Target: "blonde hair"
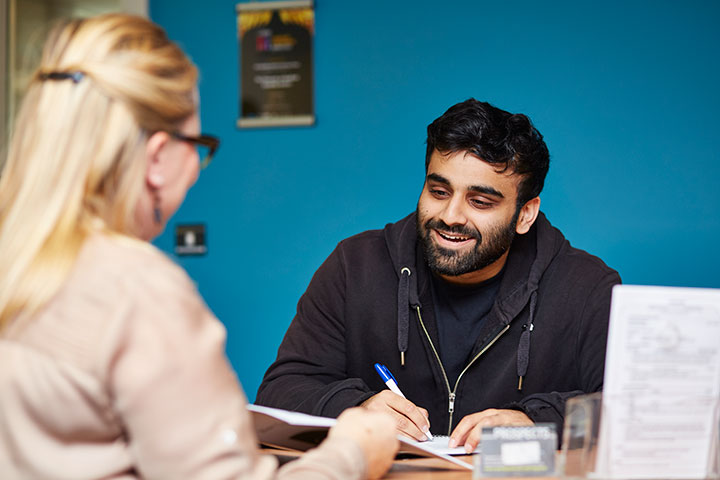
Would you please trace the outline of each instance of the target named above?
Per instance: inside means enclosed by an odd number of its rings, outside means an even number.
[[[143,149],[149,133],[161,130],[174,130],[196,111],[196,68],[178,46],[171,42],[160,27],[143,18],[121,14],[110,14],[92,18],[71,21],[53,31],[46,42],[40,66],[29,86],[17,119],[0,183],[0,274],[0,330],[14,318],[37,312],[58,291],[68,274],[87,235],[98,230],[133,236],[135,208],[144,184],[145,164]],[[48,73],[78,73],[82,75],[72,79],[47,79]]]

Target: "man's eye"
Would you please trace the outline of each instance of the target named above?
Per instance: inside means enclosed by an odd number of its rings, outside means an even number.
[[[492,206],[492,203],[487,202],[477,199],[471,199],[470,202],[474,207],[479,208],[488,208]]]
[[[434,189],[430,189],[430,193],[434,196],[439,198],[443,198],[449,195],[448,194],[448,193],[442,190]]]

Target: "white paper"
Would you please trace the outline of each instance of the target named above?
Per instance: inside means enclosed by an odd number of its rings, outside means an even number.
[[[720,290],[660,287],[616,286],[613,291],[603,396],[603,407],[596,474],[610,478],[638,479],[642,478],[685,479],[705,478],[709,473],[714,453],[712,443],[718,427],[718,406],[720,402]]]
[[[315,416],[303,413],[297,412],[262,406],[253,404],[249,404],[247,407],[249,411],[267,415],[282,421],[290,425],[326,427],[331,427],[336,424],[336,419],[324,417]]]
[[[426,448],[440,454],[451,455],[465,455],[467,454],[463,445],[458,446],[453,448],[449,447],[449,441],[450,437],[445,435],[433,435],[433,440],[429,440],[418,442]],[[475,450],[470,454],[480,453],[480,445],[479,443]]]
[[[501,444],[501,457],[503,465],[516,466],[538,464],[542,462],[541,453],[541,446],[539,441],[527,441],[525,442],[514,442]]]
[[[397,435],[400,442],[400,453],[409,453],[424,456],[432,456],[442,458],[456,465],[469,470],[473,469],[473,465],[458,459],[454,458],[452,453],[447,453],[448,450],[458,450],[447,447],[447,441],[443,446],[441,442],[443,438],[446,440],[450,437],[444,436],[440,436],[441,440],[438,442],[437,435],[433,441],[425,441],[421,442],[414,440],[402,435]],[[464,448],[462,454],[464,454]]]

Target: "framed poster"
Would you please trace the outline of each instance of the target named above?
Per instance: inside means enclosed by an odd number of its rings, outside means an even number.
[[[242,3],[236,5],[238,30],[240,75],[240,97],[238,128],[253,127],[310,125],[315,123],[313,89],[313,57],[314,13],[312,0],[294,0]]]

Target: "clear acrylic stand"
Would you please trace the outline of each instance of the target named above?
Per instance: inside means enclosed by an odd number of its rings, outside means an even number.
[[[604,408],[609,408],[602,402],[602,393],[595,393],[569,399],[567,403],[562,446],[558,462],[558,470],[563,472],[562,478],[572,479],[616,480],[621,477],[605,474],[602,465],[607,469],[607,461],[603,462],[598,461],[598,457],[600,437],[600,424]],[[709,447],[709,463],[707,467],[705,476],[688,477],[688,479],[720,480],[720,401],[715,400],[716,405],[714,414],[712,438]],[[649,480],[663,480],[668,478],[679,479],[677,476],[665,477],[653,475],[645,477],[639,476],[632,478],[645,478]]]

